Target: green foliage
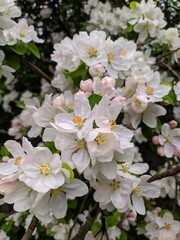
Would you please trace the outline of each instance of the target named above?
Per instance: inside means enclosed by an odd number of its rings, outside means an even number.
[[[60,151],[56,149],[54,142],[48,141],[46,142],[45,143],[45,147],[49,148],[50,149],[52,153],[59,153]]]
[[[136,10],[138,2],[134,1],[133,0],[130,4],[130,8],[133,10]]]
[[[168,101],[168,103],[174,106],[176,103],[176,96],[173,90],[171,89],[168,95],[164,96],[163,99],[167,101]]]
[[[68,203],[68,207],[71,209],[77,209],[78,205],[78,203],[77,199],[71,200],[69,198]]]
[[[95,236],[100,232],[102,228],[102,224],[98,221],[95,221],[92,226],[92,229],[91,230],[93,235]]]
[[[121,234],[119,240],[128,240],[128,237],[127,233],[123,230],[121,230]]]
[[[14,55],[9,55],[11,56],[7,56],[4,61],[4,64],[14,69],[14,70],[18,70],[20,67],[20,61],[18,57]]]
[[[6,147],[5,146],[1,146],[0,151],[0,156],[3,156],[1,157],[6,156],[10,156],[10,154]]]
[[[41,56],[40,55],[39,49],[38,48],[35,44],[31,42],[31,44],[30,42],[27,46],[27,50],[28,48],[32,54],[37,58],[40,59]]]
[[[74,178],[74,173],[72,169],[67,163],[63,162],[62,164],[62,168],[64,168],[70,172],[70,179],[73,180]]]
[[[102,96],[96,94],[92,94],[92,96],[91,94],[89,98],[88,98],[90,106],[91,106],[91,109],[93,109],[95,105],[99,103],[102,98]]]
[[[26,52],[26,45],[21,41],[20,41],[14,45],[10,47],[12,51],[19,55],[24,55]]]
[[[117,217],[113,215],[108,215],[110,216],[106,216],[105,219],[106,228],[108,229],[109,227],[113,227],[114,226],[119,222],[118,217]]]

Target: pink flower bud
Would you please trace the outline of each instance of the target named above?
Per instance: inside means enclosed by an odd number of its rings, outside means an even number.
[[[85,92],[92,92],[93,90],[93,81],[90,79],[87,80],[83,81],[85,80],[81,80],[80,85],[81,90]]]
[[[158,213],[159,213],[163,210],[162,209],[161,207],[157,207],[155,208]]]
[[[105,72],[105,69],[102,64],[98,64],[94,65],[90,67],[89,68],[89,74],[93,77],[102,77]]]
[[[159,143],[159,141],[158,136],[153,136],[152,140],[153,144],[158,145]]]
[[[2,162],[8,162],[9,158],[8,156],[3,156],[2,158]]]
[[[21,120],[19,118],[15,118],[11,121],[12,125],[13,126],[21,126]]]
[[[165,156],[164,151],[164,147],[160,146],[157,148],[157,153],[162,157],[164,157]]]
[[[175,128],[177,125],[177,121],[173,120],[168,123],[171,128]]]

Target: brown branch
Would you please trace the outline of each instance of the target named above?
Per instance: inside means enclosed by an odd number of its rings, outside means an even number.
[[[34,231],[37,226],[39,222],[39,221],[34,215],[32,219],[32,220],[29,226],[22,239],[20,240],[30,240]]]
[[[172,51],[161,55],[156,58],[158,60],[162,59],[162,58],[172,54],[177,51],[180,50],[180,47]]]
[[[176,174],[180,173],[180,165],[176,165],[178,166],[171,168],[166,171],[161,173],[157,173],[151,177],[148,181],[149,183],[155,181],[166,177],[178,175]]]
[[[164,67],[170,71],[177,79],[179,82],[180,78],[180,75],[169,65],[163,61],[161,60],[162,61],[158,61],[157,64],[158,65],[162,67]]]
[[[32,63],[27,60],[28,59],[22,58],[22,62],[29,67],[40,76],[49,82],[50,82],[52,81],[51,77],[50,77],[44,72],[39,68]]]

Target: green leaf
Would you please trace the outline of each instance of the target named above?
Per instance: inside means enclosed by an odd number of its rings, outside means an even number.
[[[3,220],[6,216],[6,214],[4,213],[0,213],[0,221]]]
[[[93,95],[89,96],[88,101],[89,99],[89,103],[91,107],[91,109],[93,109],[95,105],[99,103],[102,98],[102,96],[95,94],[91,94]]]
[[[32,53],[36,58],[40,59],[41,55],[40,57],[40,53],[38,47],[33,43],[29,43],[27,47]]]
[[[127,240],[128,238],[127,233],[123,230],[121,230],[120,240]]]
[[[10,154],[6,147],[4,146],[3,145],[0,149],[0,155],[3,156],[9,156]]]
[[[78,205],[77,199],[71,200],[69,198],[68,203],[68,207],[72,209],[77,209]]]
[[[18,70],[20,67],[20,61],[18,57],[13,55],[11,55],[7,57],[6,58],[4,62],[4,64],[14,69],[14,70]]]
[[[129,33],[133,31],[133,25],[132,25],[128,23],[127,28],[126,32],[127,31]]]
[[[148,140],[152,140],[153,134],[152,129],[147,126],[144,124],[143,123],[142,129],[142,133]]]
[[[15,52],[16,54],[20,55],[24,55],[26,52],[26,45],[21,41],[16,44],[17,45],[11,46],[11,50]]]
[[[161,211],[159,215],[161,217],[163,217],[165,213],[169,213],[173,215],[170,210],[166,209],[165,209]]]
[[[117,217],[113,215],[109,216],[106,216],[105,219],[106,228],[112,227],[116,225],[118,222],[119,221]]]
[[[134,1],[133,0],[130,4],[130,8],[133,10],[136,10],[138,2]]]
[[[164,100],[168,101],[168,103],[174,106],[176,103],[176,96],[173,90],[171,89],[168,95],[164,96],[163,99]]]
[[[92,226],[92,229],[91,229],[93,236],[96,236],[100,231],[102,227],[102,225],[99,221],[95,221]]]
[[[25,108],[25,104],[24,101],[19,101],[18,104],[19,107],[24,108]]]
[[[45,141],[45,146],[50,149],[52,153],[59,153],[60,151],[56,149],[54,142],[47,141],[46,143]]]
[[[63,162],[62,164],[62,168],[63,168],[67,169],[70,173],[70,179],[73,180],[74,178],[74,173],[72,169],[67,163]]]
[[[66,70],[63,72],[65,76],[66,77],[68,78],[69,77],[73,79],[78,77],[82,77],[83,79],[83,77],[87,72],[87,68],[85,64],[83,62],[75,71],[71,72],[70,72],[67,70]]]

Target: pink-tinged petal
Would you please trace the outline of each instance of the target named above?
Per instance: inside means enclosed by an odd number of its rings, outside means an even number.
[[[4,145],[5,145],[5,146],[8,150],[13,156],[14,157],[24,157],[25,155],[24,151],[20,144],[18,142],[11,140],[7,140],[9,141],[6,141]]]
[[[62,187],[63,191],[67,193],[66,194],[67,198],[73,199],[75,197],[79,197],[83,196],[88,193],[88,189],[87,185],[83,182],[77,179],[74,179],[73,181],[69,183],[65,183]]]
[[[22,169],[24,173],[27,177],[34,178],[38,178],[38,177],[40,174],[40,165],[36,164],[32,164],[32,165],[24,163],[22,167]]]
[[[52,192],[52,196],[50,200],[50,207],[52,212],[57,219],[64,218],[66,214],[67,208],[67,200],[66,195],[62,192],[58,193]]]
[[[24,182],[29,186],[35,191],[42,193],[47,193],[50,189],[50,187],[46,186],[44,182],[44,177],[42,176],[38,177],[40,178],[29,179],[25,180],[27,179],[24,179]]]
[[[169,142],[166,142],[164,145],[164,152],[166,157],[171,158],[172,157],[174,153],[174,149],[173,145]]]
[[[115,190],[115,192],[114,190],[111,196],[111,200],[115,207],[119,209],[121,209],[125,207],[127,202],[127,197],[128,199],[127,195],[123,195],[119,193],[121,192],[119,190]]]
[[[72,160],[76,167],[79,173],[82,173],[88,166],[90,162],[90,157],[88,153],[85,149],[81,149],[79,150],[75,153],[72,156]]]
[[[145,207],[143,198],[140,196],[135,195],[137,194],[132,194],[132,202],[135,209],[139,214],[144,215],[145,215]]]
[[[10,159],[9,161],[4,163],[0,163],[0,174],[5,175],[9,175],[19,171],[19,167],[18,166],[14,164],[15,159]]]

